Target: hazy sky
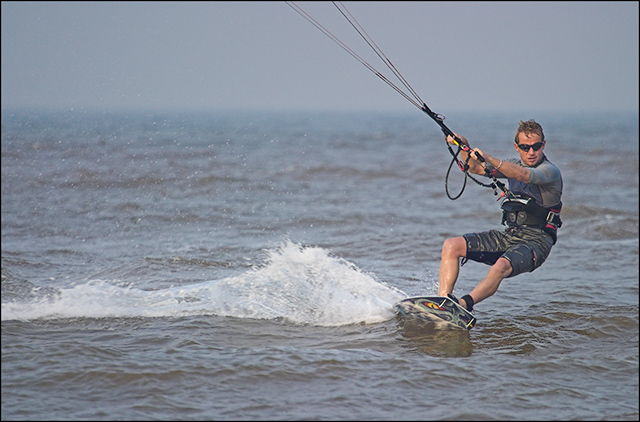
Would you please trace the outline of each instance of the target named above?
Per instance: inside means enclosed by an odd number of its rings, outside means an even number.
[[[418,109],[283,2],[2,2],[1,107],[40,107],[118,109],[259,109],[270,110],[315,109],[401,111]],[[436,112],[456,110],[525,111],[638,111],[639,47],[638,2],[411,2],[344,2],[348,9],[420,96]],[[296,2],[380,72],[391,79],[392,74],[352,28],[331,2]]]

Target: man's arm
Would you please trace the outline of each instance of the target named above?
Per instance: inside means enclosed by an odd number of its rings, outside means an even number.
[[[476,147],[471,153],[473,157],[476,152],[480,154],[488,163],[500,172],[503,176],[527,183],[529,183],[530,169],[508,161],[499,159],[485,153]],[[482,174],[484,174],[483,170]]]

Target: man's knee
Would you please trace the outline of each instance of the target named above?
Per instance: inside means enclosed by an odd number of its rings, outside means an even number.
[[[466,252],[467,246],[464,237],[447,238],[443,244],[442,253],[443,256],[454,257],[462,257],[466,256]]]
[[[509,260],[505,258],[501,257],[492,265],[491,269],[497,273],[502,278],[506,278],[511,274],[513,269],[511,264]]]

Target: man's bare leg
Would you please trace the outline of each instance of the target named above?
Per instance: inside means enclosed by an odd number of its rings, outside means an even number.
[[[445,240],[442,251],[439,278],[439,291],[438,295],[445,296],[452,293],[459,274],[459,259],[466,256],[467,249],[466,240],[462,237],[456,237]],[[504,258],[499,258],[490,268],[486,277],[471,291],[470,295],[476,304],[489,297],[496,292],[502,280],[511,274],[512,270],[510,262]],[[459,299],[459,303],[463,306],[468,309],[468,305],[463,299]]]
[[[441,259],[439,278],[439,296],[446,296],[451,293],[452,293],[459,274],[459,258],[466,256],[466,240],[462,237],[451,238],[446,239],[443,245]]]
[[[491,266],[487,275],[471,292],[470,294],[475,304],[476,304],[493,295],[497,290],[502,280],[511,274],[512,270],[510,262],[506,259],[501,257]],[[462,300],[460,300],[462,305],[466,308],[467,304]]]

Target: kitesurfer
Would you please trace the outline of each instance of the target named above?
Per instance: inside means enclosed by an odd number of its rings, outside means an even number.
[[[490,265],[488,273],[470,293],[458,299],[451,297],[471,312],[474,305],[494,294],[503,279],[536,270],[546,260],[557,239],[557,230],[561,225],[559,214],[562,206],[561,199],[563,184],[560,170],[548,160],[544,152],[546,142],[542,126],[534,120],[520,121],[515,136],[515,148],[520,157],[509,160],[496,158],[477,148],[462,152],[462,157],[468,164],[470,172],[481,175],[491,174],[494,178],[508,178],[509,188],[502,202],[503,215],[502,222],[508,227],[504,230],[492,230],[445,239],[442,250],[439,279],[439,296],[451,295],[459,274],[459,269],[468,259]],[[463,137],[456,134],[457,139],[447,135],[447,143],[458,145],[460,141],[468,148],[469,142]]]

